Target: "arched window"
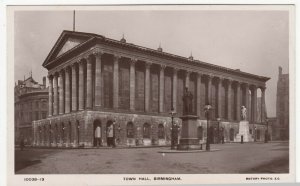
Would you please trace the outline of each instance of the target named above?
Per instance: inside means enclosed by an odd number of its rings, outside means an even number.
[[[127,138],[134,138],[134,127],[132,122],[129,122],[127,125],[126,129],[127,133]]]
[[[65,127],[63,122],[61,125],[61,129],[62,137],[61,135],[62,143],[66,142],[65,141]]]
[[[260,134],[261,136],[260,131],[259,129],[255,132],[257,132],[256,137],[257,140],[260,140]]]
[[[158,127],[158,138],[160,139],[164,139],[165,137],[164,127],[163,124],[159,124]]]
[[[150,138],[150,131],[151,133],[150,127],[151,129],[150,124],[146,123],[143,125],[143,138]]]
[[[69,130],[68,136],[69,135],[68,137],[70,142],[71,143],[73,139],[72,138],[72,125],[70,121],[69,123],[69,128],[68,126]]]
[[[202,140],[203,138],[203,127],[201,126],[200,125],[197,129],[197,136],[199,140]]]

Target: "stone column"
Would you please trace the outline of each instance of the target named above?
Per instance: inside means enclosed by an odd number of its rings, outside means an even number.
[[[159,90],[159,112],[162,113],[164,112],[164,72],[166,65],[161,65],[160,72],[159,87],[160,85]]]
[[[80,61],[79,64],[79,100],[78,98],[79,102],[78,100],[79,104],[79,110],[84,110],[84,69],[83,65],[84,65],[83,61]]]
[[[173,89],[172,100],[173,98],[172,102],[173,108],[176,113],[177,109],[177,74],[178,70],[177,68],[173,68]]]
[[[101,98],[101,94],[102,86],[101,79],[102,73],[101,68],[102,64],[101,66],[102,60],[101,62],[101,57],[103,53],[101,52],[99,52],[95,54],[95,106],[100,107],[102,106]]]
[[[201,116],[202,111],[201,104],[201,94],[200,96],[201,90],[201,78],[202,74],[198,73],[197,76],[197,89],[196,93],[197,91],[196,99],[197,107],[196,105],[197,109],[196,107],[197,111],[197,114],[200,118]]]
[[[114,65],[113,69],[114,67],[113,76],[113,108],[116,109],[118,108],[119,100],[119,61],[120,57],[118,56],[114,56]]]
[[[87,87],[86,92],[86,107],[87,109],[91,109],[92,107],[93,94],[92,93],[93,86],[92,85],[92,55],[91,55],[86,59],[87,61],[87,75],[86,82],[87,84],[86,89]]]
[[[240,82],[237,82],[236,88],[237,90],[236,89],[237,97],[236,95],[237,99],[236,104],[237,104],[236,106],[237,108],[236,113],[237,117],[237,121],[240,121],[241,111],[241,102],[240,104],[241,99],[240,86]]]
[[[135,59],[131,59],[130,66],[130,110],[133,111],[135,110],[135,64],[137,60]]]
[[[245,106],[248,112],[247,113],[246,120],[249,121],[250,121],[251,116],[250,118],[249,105],[249,85],[247,82],[245,85]]]
[[[71,101],[70,92],[70,70],[68,67],[65,71],[65,113],[70,113],[70,105]]]
[[[53,111],[53,115],[58,115],[58,77],[56,73],[54,76],[54,82],[53,84],[54,94],[53,109],[54,109]]]
[[[64,114],[64,94],[63,79],[63,71],[60,71],[59,76],[59,114]]]
[[[53,76],[51,75],[48,76],[49,84],[49,101],[48,99],[49,103],[48,103],[49,105],[49,110],[48,115],[51,116],[52,116],[53,112]]]
[[[266,87],[262,87],[261,90],[261,123],[264,123],[265,121],[266,116],[265,109],[265,93]]]
[[[190,72],[186,71],[185,76],[186,74],[185,81],[185,87],[187,87],[189,91],[190,77]]]
[[[252,102],[252,120],[255,124],[257,121],[257,87],[255,86],[253,86],[252,95],[252,100],[251,98]]]
[[[77,111],[77,84],[76,71],[76,67],[74,63],[72,66],[72,111]]]
[[[210,104],[211,106],[212,102],[212,97],[211,93],[212,85],[212,75],[208,75],[207,78],[207,98],[206,102],[208,102],[205,104]]]
[[[232,119],[232,107],[231,109],[232,103],[232,98],[231,100],[232,96],[232,80],[228,80],[227,95],[227,114],[228,114],[227,118],[230,122]]]
[[[151,63],[147,62],[145,64],[145,112],[148,112],[149,111],[149,107],[150,93],[150,71]]]
[[[218,106],[217,110],[217,114],[218,118],[222,118],[223,117],[222,114],[221,99],[221,90],[223,78],[219,78],[218,83],[217,102],[217,106]]]

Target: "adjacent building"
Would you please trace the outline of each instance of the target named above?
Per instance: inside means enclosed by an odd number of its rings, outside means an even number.
[[[259,114],[265,120],[265,112],[257,113],[257,92],[261,90],[261,110],[265,110],[265,98],[266,82],[269,78],[219,66],[197,60],[191,56],[187,58],[164,52],[161,47],[155,50],[129,43],[123,38],[119,41],[95,34],[69,31],[63,31],[42,65],[48,70],[49,90],[49,111],[47,119],[39,120],[33,122],[34,145],[52,147],[76,147],[80,146],[91,147],[96,145],[99,137],[102,145],[107,145],[107,140],[113,137],[118,145],[126,146],[147,145],[170,145],[171,118],[169,113],[173,107],[177,114],[174,120],[180,131],[183,103],[182,98],[185,86],[193,95],[193,111],[199,117],[197,125],[198,141],[206,141],[207,124],[203,107],[207,104],[211,104],[213,108],[209,124],[210,136],[213,143],[217,136],[223,136],[226,142],[235,142],[239,126],[241,105],[249,109],[247,119],[250,123],[251,130],[257,130],[261,137],[256,139],[263,140],[266,127],[262,120],[257,120]]]
[[[43,84],[40,84],[33,79],[31,74],[31,76],[23,80],[19,80],[15,85],[14,91],[15,95],[15,141],[16,145],[22,137],[26,145],[32,144],[33,140],[32,121],[39,120],[47,118],[48,114],[48,90],[46,87],[46,77],[43,78]]]
[[[277,120],[272,127],[273,131],[273,140],[289,140],[289,74],[283,74],[282,71],[282,67],[279,67],[278,81],[277,84],[277,95],[276,108],[276,112]]]

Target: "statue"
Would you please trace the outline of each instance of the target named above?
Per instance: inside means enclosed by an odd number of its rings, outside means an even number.
[[[245,106],[242,106],[241,109],[241,116],[242,120],[246,120],[247,114],[247,110]]]
[[[191,92],[187,90],[189,89],[186,86],[185,91],[183,97],[183,115],[187,115],[192,114],[192,110],[193,110],[192,106],[192,102],[193,96]]]

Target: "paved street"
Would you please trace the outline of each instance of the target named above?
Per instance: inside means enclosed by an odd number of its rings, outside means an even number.
[[[17,174],[86,174],[109,174],[113,173],[120,174],[138,174],[143,173],[147,174],[166,173],[196,174],[203,173],[287,173],[289,168],[288,152],[289,150],[287,142],[274,142],[270,143],[251,143],[239,144],[239,143],[211,145],[211,148],[220,149],[220,151],[210,152],[186,153],[168,153],[162,154],[157,151],[170,149],[167,147],[143,148],[119,149],[61,149],[25,149],[24,151],[16,150],[15,160],[16,162],[15,166]]]

